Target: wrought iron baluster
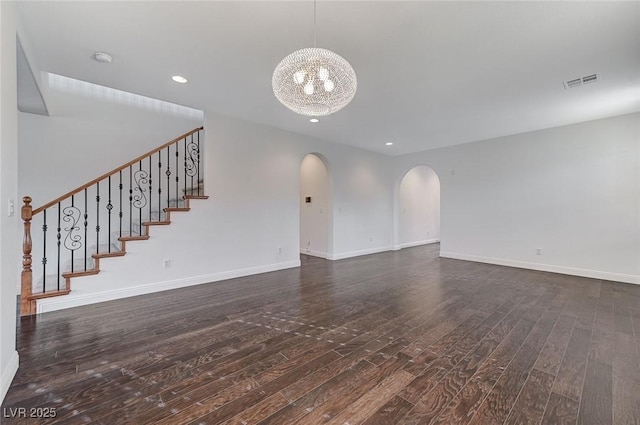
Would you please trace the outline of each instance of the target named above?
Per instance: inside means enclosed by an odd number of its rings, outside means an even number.
[[[183,196],[187,196],[188,195],[187,190],[187,140],[186,136],[183,140],[183,146],[184,150],[183,153],[184,164],[183,169],[184,173],[183,188]]]
[[[99,213],[100,209],[100,197],[99,182],[97,182],[96,185],[96,204],[97,202],[96,209],[96,254],[99,254],[99,246],[100,238],[99,240],[100,224],[99,217],[100,217]]]
[[[158,211],[162,210],[161,206],[162,192],[162,187],[161,189],[162,183],[161,172],[162,168],[161,151],[158,151]]]
[[[198,130],[197,133],[197,182],[196,182],[198,189],[198,196],[200,196],[201,195],[200,190],[200,169],[201,165],[200,160],[200,130]]]
[[[88,261],[87,252],[87,246],[88,248],[87,240],[88,218],[88,207],[87,209],[88,201],[87,194],[87,190],[85,187],[84,192],[84,238],[85,242],[84,247],[84,269],[86,272],[87,268],[87,259]]]
[[[142,235],[142,209],[145,205],[146,199],[144,196],[144,188],[142,188],[141,183],[146,182],[146,178],[142,170],[142,161],[139,161],[139,169],[135,179],[136,185],[136,189],[138,193],[135,205],[139,210],[139,234]]]
[[[191,136],[191,141],[189,149],[190,158],[191,162],[191,171],[190,175],[191,179],[191,186],[189,190],[189,195],[193,195],[194,187],[193,183],[197,165],[195,159],[194,155],[196,150],[195,148],[194,137],[192,133]]]
[[[43,211],[43,224],[42,228],[43,232],[43,256],[42,260],[43,270],[43,292],[45,292],[46,282],[46,278],[47,252],[47,248],[46,239],[48,227],[47,224],[47,211],[45,208]]]
[[[111,251],[111,216],[113,207],[112,203],[111,194],[112,190],[111,189],[111,176],[109,176],[108,179],[108,203],[106,207],[108,211],[108,248],[107,252],[110,253]]]
[[[74,270],[74,256],[75,250],[71,249],[71,271],[73,274]],[[71,207],[75,209],[74,201],[75,195],[71,195]],[[64,220],[67,221],[67,210],[65,207],[65,216]],[[74,226],[72,225],[69,230],[68,236],[70,235],[72,230]],[[67,230],[66,228],[65,231]]]
[[[178,142],[176,142],[175,147],[175,190],[176,188],[175,195],[176,193],[175,207],[178,207],[179,187],[179,155]]]
[[[57,285],[58,291],[60,288],[61,263],[61,257],[60,253],[61,245],[61,207],[60,202],[57,203],[58,209],[57,232],[57,276]],[[45,292],[44,287],[43,283],[43,292]]]
[[[170,205],[170,178],[171,174],[170,165],[170,147],[167,147],[167,168],[165,174],[166,172],[167,180],[167,207],[171,206]]]
[[[64,239],[64,247],[71,252],[71,273],[73,273],[75,269],[75,251],[79,249],[82,245],[82,236],[79,234],[80,230],[78,223],[81,218],[81,210],[75,206],[75,195],[71,195],[71,206],[67,206],[62,210],[63,214],[63,221],[69,225],[63,229],[67,234]]]
[[[120,170],[119,173],[119,238],[122,238],[122,225],[123,213],[122,209],[123,203],[122,198],[123,194],[122,193],[123,189],[122,176],[122,170]]]
[[[152,188],[152,155],[150,155],[148,159],[149,159],[149,222],[153,221],[152,216],[152,197],[153,193]]]

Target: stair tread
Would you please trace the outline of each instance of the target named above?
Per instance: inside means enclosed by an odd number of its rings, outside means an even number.
[[[29,300],[41,299],[59,296],[66,295],[70,293],[72,289],[63,289],[65,290],[54,291],[44,292],[31,294],[28,298]]]
[[[66,272],[62,274],[62,277],[67,278],[78,277],[83,276],[94,275],[99,273],[99,269],[93,269],[89,270],[86,270],[70,272]]]

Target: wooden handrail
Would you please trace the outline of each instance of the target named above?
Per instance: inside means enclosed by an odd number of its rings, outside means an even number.
[[[71,196],[76,194],[104,179],[142,160],[187,137],[199,131],[203,130],[203,127],[199,127],[173,139],[165,144],[137,157],[123,165],[114,169],[71,191],[38,208],[33,210],[32,215],[35,215],[52,206],[66,199]]]

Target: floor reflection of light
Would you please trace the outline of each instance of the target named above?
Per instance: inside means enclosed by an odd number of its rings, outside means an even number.
[[[76,94],[82,96],[94,98],[110,102],[177,116],[181,116],[197,120],[204,120],[204,115],[203,111],[196,109],[136,94],[79,80],[51,73],[47,73],[47,80],[50,89],[62,92]]]

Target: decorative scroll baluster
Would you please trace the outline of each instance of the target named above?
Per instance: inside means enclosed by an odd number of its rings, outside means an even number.
[[[57,205],[58,207],[57,233],[56,238],[57,236],[57,285],[58,291],[60,288],[61,263],[61,257],[60,253],[61,247],[61,206],[59,201]],[[45,291],[45,284],[43,284],[43,294]]]
[[[111,196],[111,176],[109,176],[108,181],[108,203],[106,207],[108,211],[108,245],[107,252],[110,253],[111,251],[111,217],[113,206]]]
[[[166,172],[167,180],[167,207],[171,206],[170,205],[170,178],[171,174],[170,165],[170,148],[168,145],[167,150],[167,168],[165,174]]]
[[[74,258],[75,251],[79,249],[82,245],[82,236],[76,233],[81,231],[78,223],[81,217],[81,210],[75,206],[75,195],[72,195],[71,200],[71,206],[68,206],[63,209],[63,221],[69,224],[69,226],[64,228],[66,235],[64,241],[64,247],[71,252],[71,273],[74,273],[75,262]]]
[[[87,271],[88,251],[87,235],[88,233],[88,204],[87,187],[84,190],[84,224],[83,222],[84,228],[84,242],[85,240],[84,249],[84,270]]]
[[[99,254],[99,250],[100,238],[99,240],[100,224],[99,216],[100,208],[100,199],[99,182],[97,182],[96,185],[96,239],[96,254]]]
[[[75,250],[71,249],[71,271],[73,274],[74,270],[74,256]],[[69,237],[74,226],[72,224],[69,229],[65,229],[65,231],[69,231],[67,238]],[[75,207],[74,204],[74,200],[75,196],[73,194],[71,198],[72,200],[72,208]],[[67,221],[68,216],[66,210],[67,210],[65,207],[65,215],[64,220]],[[65,247],[66,245],[66,238],[65,240]]]
[[[132,205],[138,209],[138,215],[140,230],[140,235],[142,235],[142,220],[143,208],[147,205],[148,201],[145,193],[147,190],[144,186],[148,185],[148,180],[149,174],[147,171],[142,169],[142,161],[139,161],[139,168],[134,174],[134,178],[135,187],[132,191],[136,193],[133,196],[133,201]]]
[[[188,195],[187,190],[187,140],[186,136],[183,140],[183,146],[184,150],[183,153],[184,164],[183,170],[184,174],[183,185],[183,196],[187,196]]]
[[[185,169],[186,175],[190,177],[190,181],[191,185],[189,189],[185,191],[185,195],[195,195],[194,180],[195,176],[199,175],[199,168],[198,164],[199,160],[198,145],[194,142],[192,133],[191,139],[187,147],[187,152],[188,156],[186,156],[185,161]],[[199,194],[199,188],[198,190],[198,196]]]
[[[31,198],[26,195],[23,199],[24,204],[21,210],[21,215],[24,225],[23,243],[22,246],[23,253],[21,279],[21,315],[26,315],[33,314],[32,308],[32,302],[30,298],[33,289],[32,270],[32,258],[31,254],[32,248],[31,227],[32,213]]]
[[[123,188],[122,179],[122,170],[120,170],[119,173],[119,226],[119,236],[121,239],[122,235],[122,221],[123,217],[122,204],[123,206],[122,197],[122,192]]]
[[[190,167],[188,170],[190,177],[190,182],[191,184],[188,195],[193,195],[193,190],[194,186],[193,184],[194,178],[196,171],[196,165],[195,161],[194,154],[196,150],[195,148],[196,146],[194,142],[194,137],[192,133],[189,148],[189,153]]]

